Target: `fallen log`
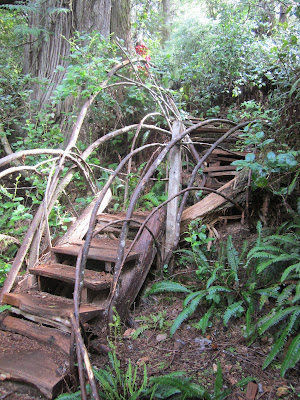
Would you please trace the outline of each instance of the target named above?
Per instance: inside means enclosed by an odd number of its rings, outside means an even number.
[[[189,223],[197,218],[201,218],[204,223],[208,223],[222,213],[223,214],[228,209],[234,207],[234,204],[215,193],[211,193],[200,201],[184,210],[182,214],[181,225],[181,234],[187,231]],[[248,172],[242,169],[235,178],[231,180],[217,190],[226,196],[238,203],[241,204],[245,203],[248,177]]]

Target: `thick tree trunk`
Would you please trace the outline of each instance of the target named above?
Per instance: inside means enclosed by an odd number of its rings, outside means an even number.
[[[126,46],[130,46],[131,41],[130,32],[130,0],[74,0],[70,1],[64,0],[38,0],[31,3],[36,5],[36,11],[29,13],[28,19],[29,27],[36,30],[29,36],[24,55],[23,73],[36,77],[41,81],[45,81],[45,88],[38,83],[32,86],[33,91],[32,99],[37,101],[40,110],[48,103],[53,91],[62,80],[64,75],[64,71],[55,71],[58,65],[66,66],[70,48],[68,40],[73,37],[75,31],[84,32],[91,32],[95,31],[100,32],[103,36],[108,37],[112,28],[118,37],[125,40]],[[56,114],[58,115],[63,111],[68,111],[73,99],[69,99],[57,107]],[[56,7],[57,11],[53,11]]]
[[[131,20],[130,15],[131,13],[130,0],[111,0],[111,14],[110,27],[110,31],[114,38],[118,38],[123,40],[126,48],[132,54],[134,51],[131,34]]]

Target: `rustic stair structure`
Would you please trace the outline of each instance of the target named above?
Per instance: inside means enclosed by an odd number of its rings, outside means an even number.
[[[3,303],[11,306],[10,310],[0,315],[0,380],[8,379],[24,381],[35,385],[48,400],[54,398],[66,388],[77,384],[70,368],[71,346],[71,318],[74,308],[73,296],[77,256],[84,242],[84,234],[81,230],[77,235],[73,232],[71,238],[67,234],[51,251],[43,261],[28,270],[35,279],[35,284],[24,291],[4,294]],[[83,283],[82,302],[80,306],[79,317],[82,324],[87,323],[96,324],[105,323],[113,279],[113,271],[119,246],[119,236],[122,224],[105,225],[125,218],[125,212],[117,215],[98,214],[94,237],[89,250]],[[162,238],[165,215],[164,209],[160,209],[150,218],[141,234],[126,257],[120,278],[120,289],[116,300],[117,310],[123,319],[128,317],[130,307],[141,289],[156,254],[156,249],[153,237],[158,239]],[[125,253],[129,248],[138,229],[149,213],[135,213],[130,224],[130,239],[126,241]]]
[[[236,145],[238,137],[242,132],[241,131],[237,131],[222,142],[222,148],[215,148],[206,161],[206,164],[202,170],[206,177],[205,187],[213,189],[218,189],[238,174],[235,166],[230,164],[234,161],[243,159],[248,152],[233,150]],[[200,156],[205,154],[205,153],[213,143],[228,131],[230,129],[225,127],[211,124],[200,128],[196,128],[190,135],[191,138]],[[196,119],[192,119],[193,123],[200,122]]]

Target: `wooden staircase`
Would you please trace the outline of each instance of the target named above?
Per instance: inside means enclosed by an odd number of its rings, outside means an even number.
[[[0,379],[18,380],[27,382],[36,386],[46,398],[53,399],[66,388],[76,385],[76,380],[70,370],[71,344],[71,318],[74,309],[73,296],[77,256],[84,242],[82,231],[77,234],[65,235],[65,240],[61,240],[50,252],[44,261],[29,269],[29,273],[35,277],[35,284],[24,291],[4,294],[3,303],[11,306],[10,310],[0,315]],[[112,225],[102,230],[110,222],[125,219],[125,213],[116,215],[98,214],[95,232],[101,232],[95,235],[90,246],[83,283],[82,302],[80,306],[80,320],[82,324],[87,323],[97,325],[106,323],[108,301],[113,280],[113,272],[119,246],[119,237],[121,225]],[[115,303],[118,312],[124,320],[128,317],[130,308],[147,276],[156,253],[153,237],[145,228],[126,258],[120,278],[120,285]],[[162,208],[152,216],[146,225],[158,241],[162,237],[165,216],[165,212]],[[148,213],[135,213],[130,224],[129,238],[124,248],[128,249],[140,225],[147,218]]]

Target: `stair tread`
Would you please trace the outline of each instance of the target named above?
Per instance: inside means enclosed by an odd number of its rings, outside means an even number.
[[[73,299],[68,299],[43,292],[28,292],[26,293],[8,293],[3,296],[3,303],[11,305],[26,313],[58,322],[66,326],[70,326],[70,315],[73,313],[74,307]],[[98,315],[103,311],[102,307],[89,304],[81,304],[79,313],[81,322],[86,322]]]
[[[72,266],[61,264],[41,264],[29,269],[29,272],[33,274],[52,278],[71,283],[75,283],[75,276],[76,268]],[[103,272],[94,271],[85,269],[84,276],[84,286],[97,291],[109,288],[112,282],[113,278],[110,274]]]
[[[68,369],[67,358],[65,354],[43,344],[42,345],[35,341],[13,333],[0,331],[1,350],[0,361],[0,372],[3,378],[18,380],[35,385],[47,398],[51,399],[58,395],[67,377]]]
[[[117,240],[105,238],[96,238],[92,240],[92,242],[88,254],[88,259],[92,259],[102,261],[116,262],[117,254],[119,246],[119,241]],[[52,247],[52,251],[55,253],[71,255],[76,256],[78,255],[82,245],[85,242],[82,240],[73,240],[72,242],[66,243],[59,246]],[[139,258],[140,254],[135,251],[131,251],[129,255],[127,256],[126,261],[135,260]],[[130,244],[129,242],[126,247],[128,248]]]
[[[63,351],[68,355],[70,351],[70,335],[53,328],[48,327],[40,325],[30,321],[14,317],[8,314],[0,323],[0,329],[20,334],[25,336],[31,339],[36,340],[40,342],[55,348],[56,347]]]

